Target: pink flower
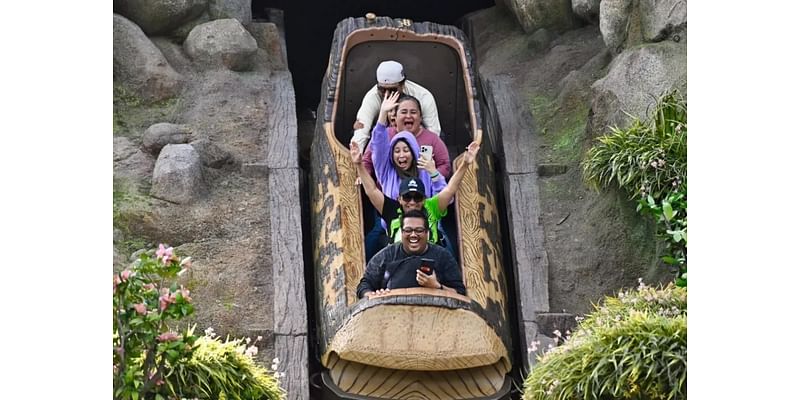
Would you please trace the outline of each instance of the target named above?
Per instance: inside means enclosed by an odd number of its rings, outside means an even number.
[[[164,244],[159,244],[159,248],[156,252],[156,254],[157,258],[161,259],[162,263],[166,265],[172,259],[173,255],[173,248],[171,247],[167,247],[166,248]]]
[[[126,282],[128,280],[132,273],[130,270],[126,269],[127,270],[122,271],[121,276],[121,280],[122,282]]]
[[[173,332],[169,331],[171,332],[167,332],[163,333],[157,337],[157,340],[161,342],[176,341],[179,337],[178,333]]]
[[[147,308],[145,304],[143,303],[138,303],[133,306],[137,313],[142,314],[140,315],[145,315],[147,311]]]
[[[159,298],[159,307],[160,311],[164,311],[170,303],[175,303],[176,297],[174,293],[170,293],[167,288],[162,289],[162,294]]]
[[[190,291],[182,287],[181,286],[180,292],[182,296],[187,302],[191,302],[191,297],[189,296],[190,292]]]

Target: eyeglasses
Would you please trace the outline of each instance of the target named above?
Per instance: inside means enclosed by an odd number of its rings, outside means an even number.
[[[391,86],[387,87],[379,86],[378,85],[377,90],[380,96],[383,97],[386,91],[393,92],[399,91],[400,87],[400,85],[396,85],[398,86]]]
[[[403,195],[402,194],[402,199],[407,202],[414,201],[418,203],[422,202],[424,200],[424,196],[422,194],[418,193],[407,193]]]
[[[402,228],[402,232],[406,234],[411,234],[412,232],[418,234],[422,234],[426,232],[428,228],[423,227],[419,227],[415,228],[405,227],[407,228]]]

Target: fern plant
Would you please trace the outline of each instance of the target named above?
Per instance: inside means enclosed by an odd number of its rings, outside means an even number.
[[[241,339],[223,341],[210,335],[199,337],[196,343],[197,347],[187,362],[175,365],[165,379],[166,390],[170,393],[178,394],[182,397],[187,398],[242,400],[277,400],[285,398],[285,394],[278,384],[277,377],[281,375],[274,371],[269,371],[256,363],[249,352],[257,348],[249,346]]]
[[[686,289],[670,284],[666,287],[658,289],[642,285],[638,289],[622,292],[616,297],[607,297],[604,304],[580,322],[575,332],[565,343],[542,356],[525,381],[524,400],[556,399],[685,399],[687,395],[687,336]]]
[[[631,199],[639,199],[637,211],[653,219],[657,225],[657,236],[666,243],[666,254],[662,254],[662,260],[677,269],[676,283],[685,287],[687,263],[686,255],[687,237],[687,104],[676,91],[667,93],[657,100],[653,114],[645,121],[635,118],[627,129],[612,127],[609,133],[598,138],[594,146],[589,149],[582,163],[583,175],[587,183],[596,189],[618,187],[627,192]]]

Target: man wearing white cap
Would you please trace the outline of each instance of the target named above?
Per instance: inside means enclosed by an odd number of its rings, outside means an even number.
[[[421,105],[423,125],[438,136],[442,130],[438,118],[438,112],[434,98],[430,91],[415,82],[406,79],[402,65],[394,60],[380,62],[376,72],[377,84],[367,92],[357,113],[352,141],[356,141],[362,153],[370,138],[372,126],[379,112],[384,93],[397,91],[417,97]]]

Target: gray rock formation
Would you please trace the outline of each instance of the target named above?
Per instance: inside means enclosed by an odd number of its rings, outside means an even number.
[[[685,0],[603,0],[600,5],[599,25],[605,42],[608,47],[619,53],[625,48],[629,48],[638,44],[656,42],[668,39],[675,41],[685,40],[685,32],[687,25],[687,9]]]
[[[557,32],[562,32],[573,27],[575,22],[572,10],[571,0],[503,0],[502,3],[515,17],[520,25],[526,33],[533,32],[541,28],[545,28]]]
[[[622,127],[627,126],[631,120],[628,114],[642,119],[646,118],[648,110],[654,105],[657,97],[667,90],[676,89],[686,95],[686,83],[687,57],[685,44],[667,41],[649,44],[625,51],[614,59],[606,76],[593,84],[592,89],[594,94],[592,125],[599,128],[616,125]]]
[[[599,16],[599,12],[601,0],[572,0],[572,9],[575,14],[579,17],[589,22],[597,23]]]
[[[248,24],[252,21],[251,0],[209,0],[209,4],[208,8],[211,19],[225,19],[230,18],[237,19],[243,26]]]
[[[186,204],[199,197],[205,190],[201,161],[199,155],[190,144],[169,144],[162,149],[155,164],[152,181],[151,196],[174,203]]]
[[[176,28],[172,31],[170,35],[171,37],[179,39],[180,41],[184,41],[193,28],[201,24],[209,22],[213,19],[210,16],[207,10],[202,13],[198,17],[191,20]]]
[[[673,37],[686,28],[687,24],[687,5],[686,0],[640,0],[640,7],[642,19],[642,33],[644,41],[649,42],[653,42],[668,39],[680,39],[680,37]]]
[[[256,41],[259,48],[265,50],[272,70],[288,70],[288,66],[286,54],[283,48],[279,30],[275,23],[268,22],[253,22],[245,26]]]
[[[113,143],[114,165],[113,172],[115,178],[127,179],[139,183],[147,183],[151,177],[155,162],[155,157],[139,149],[127,137],[115,137]]]
[[[142,145],[145,150],[154,155],[158,155],[164,146],[171,144],[184,144],[189,142],[192,138],[192,131],[187,125],[183,125],[167,123],[157,123],[150,126],[144,133],[142,140]]]
[[[182,77],[172,68],[158,48],[150,41],[138,26],[120,15],[114,14],[113,19],[113,79],[130,89],[147,102],[159,101],[177,95],[182,86]]]
[[[608,48],[620,52],[627,39],[629,22],[633,0],[604,0],[600,3],[599,12],[599,26],[605,43]]]
[[[190,142],[191,146],[194,147],[198,154],[203,165],[212,168],[221,168],[226,164],[234,162],[233,156],[228,152],[207,139],[201,139]]]
[[[254,58],[258,48],[256,41],[237,19],[221,19],[199,25],[190,32],[184,43],[184,48],[192,59],[206,69],[212,69],[223,67],[235,71],[244,71],[252,68]]]
[[[149,35],[156,35],[165,34],[187,22],[201,15],[207,6],[207,0],[114,0],[114,12],[118,13],[135,22],[145,32]]]

